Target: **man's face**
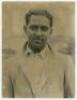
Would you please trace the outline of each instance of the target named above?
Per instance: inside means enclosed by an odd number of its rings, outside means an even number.
[[[39,51],[40,48],[40,51],[43,47],[44,48],[47,42],[48,37],[51,31],[50,24],[50,20],[46,17],[42,15],[32,15],[30,19],[29,24],[28,24],[26,29],[27,35],[29,39],[29,44],[30,42],[31,47],[37,49],[36,51]]]

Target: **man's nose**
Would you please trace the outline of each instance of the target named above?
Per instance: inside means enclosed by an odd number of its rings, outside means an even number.
[[[41,31],[42,32],[40,27],[38,27],[37,34],[40,35],[41,35]]]

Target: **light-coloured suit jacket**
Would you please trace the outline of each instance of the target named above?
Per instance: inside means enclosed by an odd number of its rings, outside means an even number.
[[[49,97],[53,98],[52,97],[56,98],[61,97],[59,98],[68,97],[74,97],[74,90],[75,92],[74,86],[75,88],[74,79],[74,65],[71,57],[67,55],[65,55],[58,53],[54,50],[49,47],[48,47],[40,54],[34,54],[29,50],[27,49],[25,53],[18,53],[15,57],[11,57],[7,59],[3,59],[3,72],[2,77],[3,75],[2,82],[3,80],[2,87],[2,91],[3,97],[9,97],[20,98],[20,97],[24,98],[31,97],[29,98],[35,97],[39,97],[37,98],[44,97]]]

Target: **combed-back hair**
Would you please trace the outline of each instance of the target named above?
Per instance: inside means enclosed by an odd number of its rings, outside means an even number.
[[[32,15],[39,15],[46,16],[50,21],[50,25],[52,28],[52,21],[53,23],[52,16],[47,10],[37,9],[32,9],[34,10],[29,10],[27,14],[26,12],[25,19],[27,26],[29,22]]]

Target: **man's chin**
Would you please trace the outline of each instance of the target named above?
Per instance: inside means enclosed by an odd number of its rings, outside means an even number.
[[[33,49],[32,47],[32,51],[35,53],[40,53],[41,52],[43,48],[34,47]]]
[[[38,43],[32,43],[34,44],[30,44],[29,46],[32,51],[38,53],[36,52],[40,52],[44,49],[45,45],[46,44]]]

